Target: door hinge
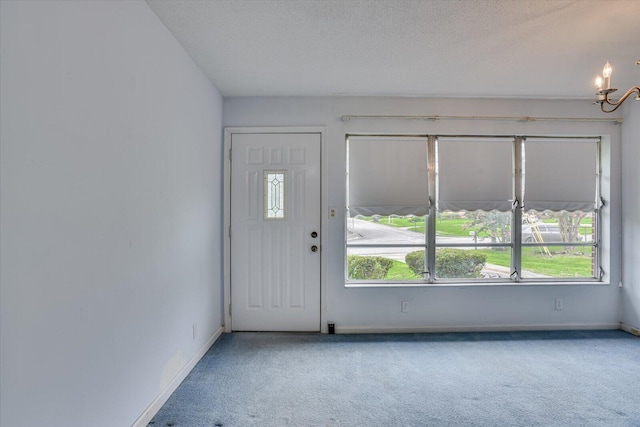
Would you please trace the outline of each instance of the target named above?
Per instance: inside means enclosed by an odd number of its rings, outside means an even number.
[[[230,303],[228,307],[229,317],[231,317],[232,311],[232,306]]]
[[[229,149],[229,161],[232,161],[232,149]]]
[[[228,229],[228,237],[231,238],[231,226],[229,226]]]

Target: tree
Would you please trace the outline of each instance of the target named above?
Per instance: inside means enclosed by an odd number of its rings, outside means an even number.
[[[477,228],[476,234],[484,233],[490,238],[492,243],[506,243],[510,241],[511,231],[511,217],[501,212],[497,212],[493,211],[489,212],[481,211],[474,211],[472,212],[468,212],[466,216],[471,219],[470,223],[466,224],[463,228],[467,229],[472,228]]]
[[[549,217],[557,219],[560,233],[563,242],[570,243],[578,241],[579,229],[582,219],[588,214],[583,212],[569,212],[564,211],[560,212],[555,212],[548,215]]]

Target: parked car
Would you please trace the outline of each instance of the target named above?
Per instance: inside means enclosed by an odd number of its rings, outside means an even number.
[[[542,242],[551,243],[563,242],[558,224],[540,223],[536,224],[524,224],[522,230],[522,241],[526,243],[541,242],[534,237],[542,237]],[[578,234],[577,239],[582,240],[582,236]],[[539,234],[535,232],[536,227]]]

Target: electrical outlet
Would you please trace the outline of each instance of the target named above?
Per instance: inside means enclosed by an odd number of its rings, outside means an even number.
[[[403,313],[407,313],[409,310],[408,301],[402,301],[401,304],[401,312]]]
[[[555,301],[555,310],[562,310],[563,308],[563,299],[561,298],[556,298]]]
[[[195,340],[197,336],[197,323],[194,323],[192,326],[192,338]]]

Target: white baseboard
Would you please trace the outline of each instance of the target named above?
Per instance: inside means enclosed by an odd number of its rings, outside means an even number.
[[[551,324],[529,325],[495,325],[461,326],[436,326],[414,327],[355,326],[353,327],[348,326],[342,327],[336,324],[336,333],[343,334],[407,333],[438,333],[461,332],[506,332],[529,331],[546,331],[569,330],[616,330],[621,328],[620,324],[616,323],[610,324]]]
[[[222,334],[225,328],[219,327],[214,333],[176,375],[173,379],[167,386],[152,402],[132,425],[132,427],[147,427],[148,424],[170,397],[199,361]]]
[[[637,336],[640,336],[640,327],[636,327],[622,323],[621,324],[621,329],[624,331]]]

